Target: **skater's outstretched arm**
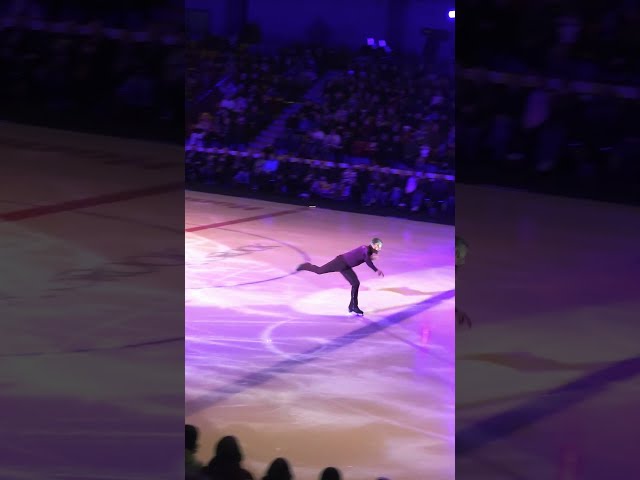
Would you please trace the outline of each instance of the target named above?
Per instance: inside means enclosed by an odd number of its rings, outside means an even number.
[[[377,253],[382,247],[382,241],[376,238],[375,238],[370,246],[366,247],[364,251],[364,261],[372,270],[378,274],[378,276],[384,277],[384,273],[374,265],[373,260],[372,262],[374,254],[377,259]]]
[[[369,254],[365,254],[365,261],[368,266],[375,272],[378,272],[379,270],[373,263],[370,255]]]
[[[365,255],[365,261],[368,266],[375,272],[379,275],[378,276],[384,277],[384,273],[374,265],[372,260],[372,256],[367,252]]]

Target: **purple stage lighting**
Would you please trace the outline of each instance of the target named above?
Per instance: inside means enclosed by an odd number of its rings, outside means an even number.
[[[376,41],[372,38],[367,38],[367,45],[372,46],[374,46],[375,42]]]
[[[451,19],[455,19],[455,10],[452,10],[448,12],[448,17]]]
[[[378,45],[381,47],[386,47],[387,45],[386,41],[384,40],[379,40]]]

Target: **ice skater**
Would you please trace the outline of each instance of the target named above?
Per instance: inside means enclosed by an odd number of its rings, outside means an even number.
[[[350,313],[352,312],[362,316],[365,313],[358,307],[358,292],[360,284],[358,277],[352,268],[365,263],[375,272],[381,277],[384,277],[384,273],[374,265],[372,260],[376,258],[382,247],[383,243],[379,238],[373,238],[369,245],[363,245],[346,253],[339,255],[329,262],[324,265],[319,267],[308,262],[298,266],[297,271],[305,270],[318,274],[324,274],[334,272],[340,272],[351,285],[351,301],[348,308]]]

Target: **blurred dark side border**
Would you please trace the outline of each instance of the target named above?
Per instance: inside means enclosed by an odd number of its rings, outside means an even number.
[[[516,171],[506,171],[496,166],[489,166],[485,165],[481,168],[466,165],[457,171],[457,183],[462,184],[492,186],[496,187],[564,197],[640,206],[640,190],[632,178],[621,178],[613,182],[603,182],[597,185],[584,185],[577,182],[567,182],[560,178],[555,178],[539,174],[527,174]]]
[[[2,199],[7,218],[0,223],[5,281],[0,290],[0,315],[4,322],[2,338],[3,378],[8,387],[0,397],[0,410],[3,415],[0,456],[0,478],[180,478],[183,470],[184,376],[184,274],[184,229],[183,150],[181,146],[0,122],[0,148],[4,170]]]

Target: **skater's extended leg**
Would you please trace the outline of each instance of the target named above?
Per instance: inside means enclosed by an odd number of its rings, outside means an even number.
[[[334,272],[338,272],[344,269],[344,268],[348,268],[345,261],[339,256],[324,265],[319,267],[310,263],[301,264],[298,268],[298,270],[303,270],[310,271],[317,274],[324,274]]]

